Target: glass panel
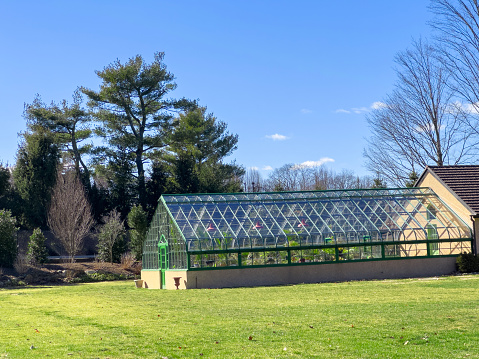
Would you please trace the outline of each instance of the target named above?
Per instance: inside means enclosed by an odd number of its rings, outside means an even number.
[[[249,266],[253,265],[253,253],[251,252],[242,252],[241,255],[241,265],[244,266]]]
[[[265,265],[265,253],[263,252],[252,252],[252,258],[253,256],[252,262],[253,260],[253,265]]]
[[[265,263],[266,265],[281,264],[281,256],[279,251],[266,251],[265,254]]]
[[[385,252],[385,257],[399,257],[401,256],[400,249],[401,246],[399,245],[386,245],[384,246]]]

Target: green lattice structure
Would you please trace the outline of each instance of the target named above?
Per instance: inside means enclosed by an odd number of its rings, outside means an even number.
[[[459,217],[429,188],[408,188],[404,189],[377,189],[287,192],[178,195],[165,195],[160,198],[159,204],[149,229],[143,252],[143,270],[204,270],[266,266],[309,265],[338,262],[399,259],[419,257],[451,256],[471,251],[472,231],[464,221]]]

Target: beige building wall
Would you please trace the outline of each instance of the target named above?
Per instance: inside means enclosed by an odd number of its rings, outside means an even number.
[[[429,187],[464,221],[468,226],[472,227],[472,224],[470,216],[473,214],[466,204],[463,202],[453,193],[446,187],[433,175],[429,172],[427,172],[421,182],[416,186],[421,187]]]
[[[188,271],[186,270],[168,270],[166,271],[165,272],[165,289],[176,289],[175,282],[175,278],[179,278],[178,281],[179,281],[179,285],[178,289],[187,289],[187,275]]]
[[[141,278],[143,281],[143,287],[145,288],[160,289],[161,287],[161,272],[158,270],[142,270],[141,273]]]
[[[438,196],[440,198],[473,230],[474,251],[477,255],[477,251],[479,243],[479,226],[478,219],[471,219],[471,217],[474,213],[470,208],[436,177],[428,171],[426,172],[421,181],[416,185],[419,187],[430,187]]]

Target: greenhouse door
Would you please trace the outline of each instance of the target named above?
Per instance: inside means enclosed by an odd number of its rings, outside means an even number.
[[[159,250],[159,266],[161,273],[161,288],[164,289],[165,287],[165,270],[168,269],[168,261],[167,254],[168,244],[166,243],[160,243],[158,244]]]

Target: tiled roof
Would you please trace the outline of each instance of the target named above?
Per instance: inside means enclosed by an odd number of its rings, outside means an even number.
[[[428,166],[425,172],[429,169],[447,185],[460,198],[473,210],[479,215],[479,165],[456,165],[454,166]]]

